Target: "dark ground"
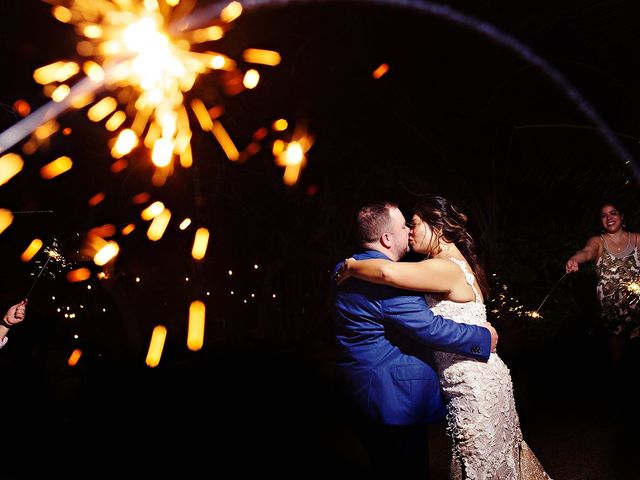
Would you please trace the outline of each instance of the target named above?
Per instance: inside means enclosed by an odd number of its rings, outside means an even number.
[[[318,477],[357,478],[370,476],[366,458],[336,400],[331,379],[331,354],[320,341],[297,348],[263,350],[254,346],[209,348],[184,360],[170,362],[155,369],[95,364],[73,369],[50,370],[56,353],[21,352],[7,349],[2,352],[2,466],[0,478],[13,479],[34,478],[42,473],[70,478],[138,474],[140,479],[175,470],[182,479],[196,474],[205,478],[242,478],[252,474],[304,478]],[[618,383],[606,365],[605,351],[599,338],[578,333],[571,338],[558,338],[535,353],[505,358],[512,372],[517,405],[525,438],[554,480],[638,479],[633,459],[638,450],[638,413],[631,389],[638,372]],[[449,444],[442,424],[431,427],[431,463],[434,480],[447,479]],[[13,347],[19,346],[16,331]]]

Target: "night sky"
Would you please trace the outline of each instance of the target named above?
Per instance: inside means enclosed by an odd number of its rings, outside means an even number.
[[[150,441],[164,455],[175,445],[155,422],[171,410],[171,424],[188,437],[197,431],[198,409],[205,409],[203,425],[226,436],[225,446],[236,444],[277,465],[275,448],[262,450],[274,428],[295,439],[301,435],[300,423],[322,424],[325,418],[307,413],[331,402],[329,269],[352,251],[350,221],[358,207],[370,200],[391,199],[406,209],[424,192],[443,194],[467,212],[483,263],[494,280],[492,321],[500,329],[502,353],[516,368],[540,348],[553,349],[575,335],[586,338],[598,333],[594,274],[590,268],[556,285],[537,321],[507,312],[510,305],[533,311],[563,274],[565,260],[599,229],[597,209],[602,198],[620,199],[631,231],[640,229],[638,183],[640,83],[639,3],[629,0],[540,2],[448,1],[451,10],[433,14],[435,4],[416,2],[284,2],[277,6],[262,2],[245,12],[215,48],[242,63],[242,50],[253,47],[279,51],[283,60],[277,67],[262,67],[259,87],[232,96],[224,91],[224,75],[202,75],[187,96],[226,109],[220,120],[240,149],[251,143],[254,132],[281,117],[289,120],[289,131],[268,134],[257,153],[240,163],[229,162],[211,134],[202,132],[192,118],[194,167],[186,170],[178,165],[163,187],[152,186],[148,154],[140,149],[128,157],[129,168],[112,174],[108,131],[86,119],[86,109],[64,113],[57,120],[70,134],[57,133],[34,154],[24,155],[25,169],[0,189],[0,208],[22,212],[0,236],[2,309],[25,297],[46,258],[42,251],[26,264],[18,257],[34,237],[58,248],[67,263],[51,262],[31,292],[26,322],[10,334],[10,342],[1,353],[19,411],[30,418],[28,445],[42,453],[57,441],[99,443],[102,432],[125,434],[127,455],[135,459],[137,446]],[[0,4],[0,132],[20,120],[12,105],[21,98],[35,109],[49,101],[32,77],[33,69],[60,59],[77,59],[74,28],[53,20],[46,3],[33,0],[3,0]],[[269,147],[275,138],[287,139],[296,126],[306,128],[315,138],[298,186],[286,187]],[[131,222],[138,228],[129,236],[115,235],[121,250],[115,262],[102,270],[80,251],[85,235],[94,227],[112,223],[119,228]],[[171,209],[173,218],[162,240],[150,242],[133,196],[145,192]],[[207,305],[204,349],[195,353],[186,348],[188,304],[197,298]],[[152,328],[160,323],[169,330],[162,362],[153,370],[144,365]],[[212,234],[206,259],[197,263],[189,256],[196,226],[205,226]],[[38,169],[63,154],[73,158],[74,168],[53,180],[42,180]],[[90,280],[71,284],[64,278],[67,270],[81,266],[92,270]],[[76,368],[65,363],[75,347],[84,352]],[[391,68],[377,81],[371,74],[383,62]],[[94,208],[87,201],[101,191],[106,199]],[[8,431],[24,433],[22,420],[15,418]],[[546,62],[542,67],[523,58],[530,52]],[[185,232],[176,227],[184,216],[194,221]],[[43,402],[35,415],[27,404],[38,399]],[[501,289],[508,288],[507,304],[498,301]],[[563,89],[552,76],[559,75],[572,90]],[[302,446],[287,445],[304,458]],[[104,281],[94,275],[103,270],[110,276]],[[585,111],[603,120],[599,127]],[[138,421],[138,434],[126,430]],[[498,35],[517,39],[505,44]],[[23,141],[9,151],[20,153]],[[5,410],[8,400],[0,384]]]

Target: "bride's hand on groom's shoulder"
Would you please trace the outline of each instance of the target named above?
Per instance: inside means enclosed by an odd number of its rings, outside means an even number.
[[[351,274],[349,270],[349,266],[351,262],[355,261],[354,257],[345,259],[340,267],[336,273],[334,279],[338,285],[343,282],[351,276]]]

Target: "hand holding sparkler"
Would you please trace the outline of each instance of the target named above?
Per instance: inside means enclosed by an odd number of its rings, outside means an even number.
[[[26,299],[10,307],[0,322],[0,326],[2,326],[8,329],[24,320],[26,312],[26,307],[27,301]]]

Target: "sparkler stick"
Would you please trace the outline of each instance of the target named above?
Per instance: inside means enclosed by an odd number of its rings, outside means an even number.
[[[539,312],[542,307],[553,291],[556,287],[565,277],[568,273],[567,271],[553,286],[536,310],[534,312],[539,314]]]
[[[52,210],[27,210],[23,211],[13,211],[11,212],[15,215],[20,214],[31,214],[50,213],[54,213],[54,211]]]
[[[7,129],[0,133],[0,154],[5,152],[35,130],[36,128],[50,120],[56,118],[61,114],[72,107],[73,101],[82,96],[93,93],[103,86],[95,82],[89,78],[84,78],[71,88],[71,92],[62,102],[49,102]]]
[[[25,297],[25,301],[26,300],[28,299],[30,294],[47,266],[52,257],[53,256],[49,255],[44,265],[41,269],[36,278],[29,289]]]

